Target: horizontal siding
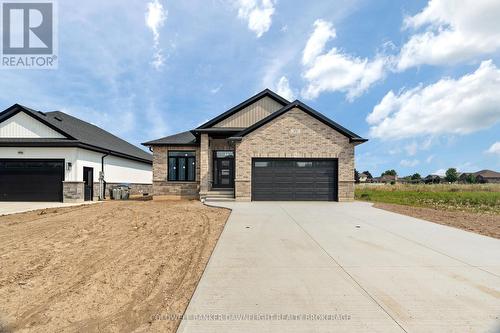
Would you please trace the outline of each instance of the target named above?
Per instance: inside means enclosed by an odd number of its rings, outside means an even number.
[[[20,112],[6,120],[0,124],[0,138],[66,138],[64,136],[30,116],[29,116],[23,112]]]
[[[213,126],[214,127],[224,127],[245,128],[250,126],[254,124],[264,118],[268,116],[272,113],[284,107],[279,103],[272,99],[268,97],[264,97],[252,104],[241,110],[235,114],[225,119]]]

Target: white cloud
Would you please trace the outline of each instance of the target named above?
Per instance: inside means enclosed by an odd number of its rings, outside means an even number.
[[[290,101],[295,99],[294,94],[291,88],[290,87],[288,79],[284,76],[282,76],[277,84],[276,89],[277,93],[283,97]]]
[[[430,164],[433,160],[435,156],[436,155],[429,155],[426,159],[426,163]]]
[[[486,150],[487,153],[494,154],[499,154],[500,156],[500,141],[496,141],[498,142],[493,143],[488,150]]]
[[[373,84],[385,77],[385,68],[388,60],[380,55],[371,60],[354,56],[344,53],[335,47],[325,52],[326,45],[328,41],[336,37],[336,33],[331,23],[321,20],[316,20],[314,24],[314,31],[310,36],[303,51],[302,63],[305,69],[303,75],[307,82],[307,86],[302,92],[303,97],[307,99],[313,99],[319,96],[323,91],[339,91],[347,94],[347,99],[351,101],[362,94]]]
[[[153,60],[151,63],[156,70],[160,69],[164,65],[165,59],[163,55],[162,50],[159,45],[160,37],[160,33],[159,31],[166,21],[168,12],[158,0],[153,0],[147,4],[147,10],[145,15],[145,19],[146,25],[152,32],[154,41],[153,46],[154,51]]]
[[[440,169],[439,169],[435,171],[432,173],[431,173],[432,175],[445,176],[446,172],[446,169],[442,168]]]
[[[271,26],[272,22],[272,15],[274,14],[275,10],[274,4],[273,0],[239,0],[237,4],[238,6],[238,17],[248,22],[248,28],[254,32],[259,39],[264,33],[268,31]]]
[[[407,160],[405,159],[400,161],[400,165],[404,167],[413,167],[419,164],[419,160],[415,159],[411,160]]]
[[[463,0],[458,2],[454,0],[430,0],[425,8],[417,14],[406,18],[404,22],[404,28],[409,29],[424,30],[416,32],[402,48],[397,63],[397,68],[401,70],[422,64],[439,65],[444,65],[473,60],[482,55],[492,54],[500,49],[500,26],[499,22],[500,12],[500,1],[480,0]]]
[[[390,91],[373,110],[367,117],[368,123],[372,125],[370,132],[371,136],[384,139],[397,139],[429,135],[452,134],[466,134],[490,127],[500,120],[500,71],[490,60],[482,62],[475,72],[465,75],[458,79],[446,78],[427,86],[419,86],[413,89],[401,92],[397,95]]]
[[[223,85],[221,84],[219,84],[219,85],[211,89],[210,88],[210,93],[213,94],[217,94],[219,92]]]

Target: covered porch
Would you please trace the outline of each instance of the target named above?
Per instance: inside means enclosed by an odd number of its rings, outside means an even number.
[[[243,130],[242,128],[209,128],[205,129],[198,129],[195,131],[199,134],[200,146],[200,199],[215,198],[219,198],[234,199],[235,195],[234,188],[235,190],[236,159],[235,146],[234,141],[228,139],[233,135]]]

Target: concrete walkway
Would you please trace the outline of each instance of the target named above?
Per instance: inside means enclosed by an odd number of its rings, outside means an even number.
[[[227,203],[233,211],[186,312],[186,319],[181,322],[178,332],[462,332],[500,332],[500,240],[372,208],[369,203]]]
[[[25,212],[42,209],[62,207],[76,206],[84,204],[90,204],[97,203],[97,201],[86,201],[88,202],[74,203],[50,202],[0,202],[0,215],[6,215]]]

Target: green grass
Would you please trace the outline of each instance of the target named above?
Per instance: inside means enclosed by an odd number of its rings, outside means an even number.
[[[367,185],[356,186],[355,193],[356,199],[360,200],[413,206],[434,208],[458,211],[476,212],[500,214],[500,185],[385,185],[381,186]]]

